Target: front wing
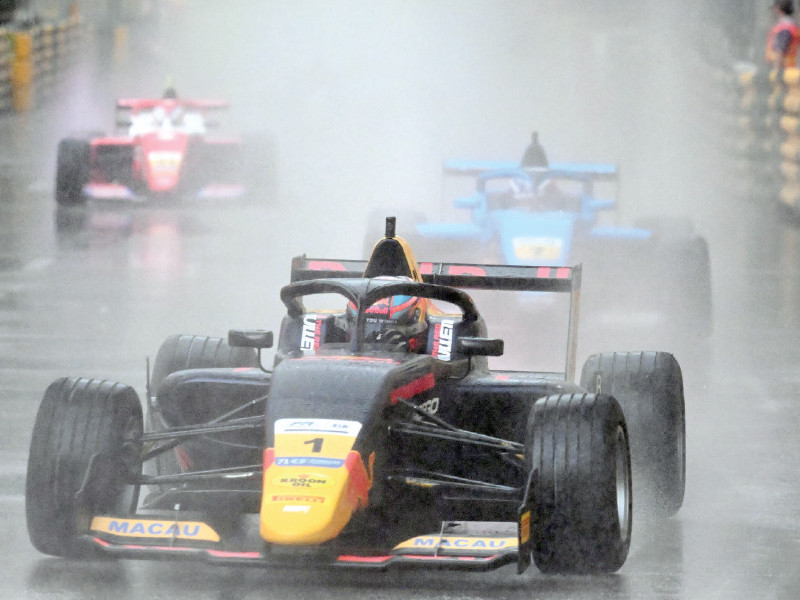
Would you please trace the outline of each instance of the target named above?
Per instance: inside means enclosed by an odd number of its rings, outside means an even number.
[[[479,571],[492,570],[519,560],[517,526],[513,523],[469,523],[449,524],[448,532],[415,536],[387,549],[368,551],[348,552],[346,547],[327,546],[311,547],[271,547],[252,535],[252,524],[243,523],[238,529],[220,528],[220,532],[210,524],[200,520],[190,521],[153,518],[118,518],[98,516],[92,520],[89,533],[83,537],[83,542],[110,557],[133,559],[173,559],[196,560],[221,565],[336,568],[354,568],[382,570],[399,567],[415,567]],[[228,529],[224,535],[222,529]]]
[[[138,194],[129,187],[118,183],[110,183],[92,182],[83,187],[83,192],[86,197],[93,200],[118,201],[125,201],[133,203],[144,203],[152,201],[153,194]],[[180,194],[183,197],[200,200],[238,198],[244,194],[245,189],[243,184],[212,184],[203,185],[195,194]]]

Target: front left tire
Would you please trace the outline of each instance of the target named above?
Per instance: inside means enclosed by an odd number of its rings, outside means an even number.
[[[29,453],[25,494],[27,526],[31,543],[42,553],[69,558],[81,558],[91,554],[82,540],[82,535],[88,533],[92,516],[100,514],[128,514],[135,506],[138,496],[138,478],[141,468],[142,409],[137,393],[129,386],[109,381],[81,378],[62,378],[55,381],[47,388],[37,413]]]
[[[67,207],[82,206],[86,200],[83,189],[89,179],[90,161],[90,144],[88,140],[77,138],[67,138],[60,141],[58,146],[55,185],[55,199],[59,206]]]
[[[540,571],[547,573],[609,573],[618,570],[624,563],[630,546],[632,525],[632,482],[627,429],[621,407],[613,397],[606,395],[584,394],[565,394],[538,399],[529,417],[526,447],[526,461],[532,474],[534,509],[532,526],[533,546],[533,560]]]

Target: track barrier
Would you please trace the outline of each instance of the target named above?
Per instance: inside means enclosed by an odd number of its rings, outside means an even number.
[[[74,61],[84,30],[80,16],[74,11],[69,17],[58,23],[39,24],[25,29],[7,28],[0,28],[0,112],[10,110],[21,112],[28,111],[39,103],[45,103],[52,97],[63,74]]]
[[[776,198],[800,218],[800,70],[796,68],[768,71],[752,66],[739,68],[736,76],[739,95],[739,138],[736,145],[737,155],[743,167],[751,176],[755,189],[761,195]]]

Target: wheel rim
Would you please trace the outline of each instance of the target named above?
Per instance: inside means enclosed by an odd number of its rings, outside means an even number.
[[[615,456],[616,478],[616,492],[617,514],[620,535],[621,539],[626,540],[630,536],[631,522],[631,486],[629,456],[627,451],[626,434],[623,427],[619,426],[616,433]]]

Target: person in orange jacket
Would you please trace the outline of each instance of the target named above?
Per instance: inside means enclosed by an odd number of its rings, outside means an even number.
[[[765,60],[771,66],[778,69],[796,67],[798,47],[800,43],[800,29],[792,16],[794,12],[793,0],[775,0],[772,4],[772,9],[777,19],[775,24],[769,32],[765,49]]]

